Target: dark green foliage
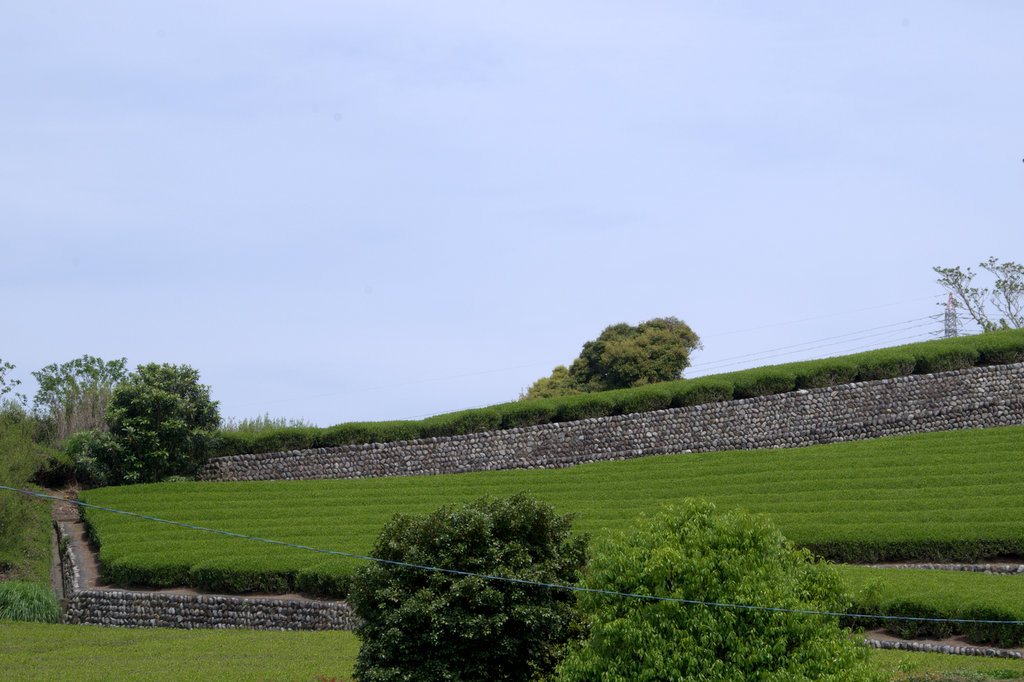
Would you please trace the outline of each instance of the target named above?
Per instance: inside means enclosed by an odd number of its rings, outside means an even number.
[[[584,393],[585,389],[579,385],[574,377],[570,375],[568,368],[563,365],[559,365],[554,368],[550,376],[538,379],[534,384],[530,386],[526,393],[520,396],[520,400],[531,400],[574,395]]]
[[[629,682],[636,680],[873,680],[864,650],[841,629],[835,617],[675,603],[585,592],[580,598],[581,607],[590,617],[590,637],[582,647],[572,652],[560,666],[558,679],[564,682],[582,681]],[[847,606],[841,581],[834,568],[816,562],[806,550],[796,550],[766,518],[739,511],[719,513],[711,503],[688,500],[677,507],[670,506],[652,518],[640,517],[629,531],[609,539],[597,548],[582,584],[595,590],[787,609],[842,612]]]
[[[213,592],[223,594],[266,593],[279,594],[289,591],[295,583],[294,576],[271,570],[262,570],[240,567],[234,562],[228,559],[211,559],[191,567],[187,582],[191,585],[200,585]]]
[[[689,326],[674,317],[652,319],[635,326],[623,323],[608,326],[596,340],[585,342],[578,358],[567,368],[563,365],[556,366],[550,376],[539,379],[519,399],[527,400],[567,396],[641,386],[679,379],[684,368],[689,365],[689,355],[693,350],[701,347],[699,339]]]
[[[829,358],[821,360],[795,363],[791,366],[796,379],[795,388],[800,389],[808,389],[839,385],[855,382],[859,369],[856,363],[844,358]]]
[[[970,337],[973,342],[973,346],[979,351],[980,356],[978,361],[978,365],[991,365],[1012,364],[1024,362],[1024,343],[1022,343],[1020,334],[1008,331],[986,333],[980,336]]]
[[[114,389],[105,417],[110,434],[94,431],[69,444],[68,450],[79,460],[86,475],[103,484],[137,483],[159,481],[171,476],[194,476],[205,462],[214,441],[214,431],[220,422],[216,401],[211,400],[208,387],[199,383],[199,373],[188,365],[151,364],[141,365]]]
[[[491,409],[475,409],[435,416],[422,420],[420,429],[421,437],[431,437],[450,436],[489,431],[501,428],[502,416],[499,410]]]
[[[899,347],[850,356],[848,357],[858,364],[857,381],[865,381],[887,379],[905,376],[912,374],[917,363],[917,359],[912,351],[905,349],[908,347]]]
[[[947,622],[904,620],[848,618],[846,623],[861,628],[885,628],[905,638],[928,638],[943,639],[958,634],[972,643],[1015,648],[1024,646],[1024,625],[1009,623],[950,623],[947,619],[989,621],[1021,621],[1024,605],[1021,590],[1024,585],[1024,575],[989,575],[974,573],[919,569],[903,569],[888,572],[883,580],[878,570],[869,567],[847,566],[841,568],[854,596],[852,613],[907,616],[911,618],[940,619]]]
[[[571,421],[613,415],[619,413],[614,397],[605,392],[587,395],[571,396],[554,399],[556,407],[556,422]]]
[[[364,624],[357,631],[362,640],[356,671],[360,680],[537,680],[554,668],[576,622],[575,593],[377,562],[365,565],[357,571],[347,598]],[[571,516],[557,516],[552,507],[521,494],[505,499],[482,499],[459,507],[446,506],[425,517],[397,515],[384,527],[372,554],[384,560],[527,580],[566,584],[574,583],[586,559],[586,539],[570,534]]]
[[[633,387],[679,379],[683,369],[689,365],[689,356],[692,351],[701,347],[699,338],[686,323],[673,317],[651,319],[636,326],[621,323],[607,327],[597,339],[585,343],[579,357],[570,366],[569,375],[582,390],[590,392]]]
[[[664,383],[613,392],[609,396],[615,403],[617,414],[626,414],[661,410],[671,407],[673,396],[672,391]]]
[[[343,599],[348,595],[351,585],[352,575],[347,573],[339,573],[338,567],[329,565],[318,565],[301,570],[295,574],[293,589],[298,592],[313,596],[325,597],[331,599]]]
[[[558,411],[556,402],[551,399],[536,399],[538,400],[519,401],[498,406],[501,412],[501,429],[507,429],[549,423],[557,420]]]
[[[48,623],[59,623],[63,619],[60,605],[55,595],[47,584],[39,582],[10,581],[0,583],[0,620],[30,621]]]
[[[980,358],[980,351],[975,347],[959,343],[954,339],[943,339],[927,346],[915,348],[915,374],[926,374],[963,369],[975,366]]]
[[[613,325],[605,329],[597,339],[585,343],[579,357],[573,361],[568,373],[574,385],[587,392],[601,391],[639,386],[678,379],[689,364],[690,351],[700,347],[700,340],[684,322],[674,317],[657,317],[634,327],[626,324]]]
[[[784,393],[794,390],[796,383],[796,375],[782,367],[776,368],[764,368],[725,375],[725,378],[733,380],[734,390],[733,388],[734,398],[739,399]]]
[[[703,377],[699,378],[669,383],[664,386],[672,393],[671,407],[689,407],[697,405],[730,400],[734,398],[734,384],[730,381],[717,377]]]

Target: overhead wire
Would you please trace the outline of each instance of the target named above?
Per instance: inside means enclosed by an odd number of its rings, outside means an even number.
[[[934,323],[936,316],[927,316],[881,326],[823,338],[808,342],[783,346],[762,351],[724,358],[706,363],[692,365],[689,369],[714,371],[723,367],[748,364],[752,361],[760,362],[798,353],[810,353],[824,349],[873,338],[885,338],[904,331],[925,327]],[[822,343],[830,340],[832,343]]]
[[[707,601],[607,590],[486,574],[417,564],[351,553],[312,547],[276,540],[204,527],[91,504],[75,500],[0,485],[0,489],[35,497],[72,503],[83,507],[171,525],[183,528],[315,552],[422,570],[537,587],[603,595],[710,607],[744,610],[878,620],[948,623],[1022,625],[1024,620],[960,619],[871,614],[859,614]]]

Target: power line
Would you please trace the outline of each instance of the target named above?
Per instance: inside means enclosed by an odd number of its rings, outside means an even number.
[[[741,364],[748,364],[748,361],[762,361],[797,353],[810,352],[872,338],[891,336],[892,334],[928,326],[936,321],[940,316],[929,316],[833,336],[802,343],[785,346],[752,353],[729,357],[703,364],[692,365],[691,369],[714,369]],[[834,341],[831,343],[821,343],[826,341]],[[899,329],[889,329],[897,326]],[[838,342],[834,339],[844,339]]]
[[[179,527],[309,551],[428,571],[507,582],[517,584],[610,596],[659,601],[691,605],[744,610],[865,619],[947,623],[1022,625],[1024,621],[1012,620],[959,619],[867,614],[858,614],[715,602],[605,590],[522,579],[428,566],[294,544],[286,542],[193,525],[100,506],[68,499],[0,485],[0,489],[46,499],[68,502],[84,507],[171,525]]]

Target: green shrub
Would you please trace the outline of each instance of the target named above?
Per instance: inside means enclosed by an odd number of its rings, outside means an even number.
[[[850,383],[856,380],[858,373],[858,365],[844,358],[829,358],[822,360],[800,363],[794,366],[794,372],[796,380],[795,385],[796,389],[806,389],[819,388]]]
[[[865,680],[875,678],[866,661],[867,652],[839,627],[836,617],[648,600],[590,592],[580,596],[581,607],[590,617],[590,638],[558,667],[558,679],[564,682],[599,680],[610,682],[642,680]],[[831,567],[815,563],[808,552],[795,549],[766,518],[739,511],[719,513],[711,503],[686,501],[679,507],[668,507],[652,518],[640,517],[630,531],[605,542],[595,553],[582,584],[591,589],[678,599],[790,609],[841,612],[847,605],[838,574]]]
[[[508,403],[500,406],[501,414],[501,428],[506,429],[550,423],[556,420],[558,412],[555,400],[544,398]]]
[[[875,351],[848,357],[858,364],[857,381],[864,381],[886,379],[907,376],[913,373],[917,361],[914,353],[901,349],[888,349],[881,351]]]
[[[378,442],[389,442],[411,440],[423,437],[423,431],[420,422],[403,420],[380,422],[356,422],[328,428],[324,432],[324,439],[321,447]]]
[[[672,403],[673,395],[670,389],[661,384],[656,384],[632,389],[613,391],[609,396],[615,402],[615,414],[625,414],[655,411],[669,408]]]
[[[212,592],[224,594],[241,594],[250,592],[280,594],[290,591],[294,586],[294,577],[287,573],[242,566],[229,559],[211,559],[190,567],[187,584],[201,587]]]
[[[421,422],[421,437],[435,437],[461,435],[495,430],[501,427],[502,416],[499,410],[494,408],[473,409],[430,417]]]
[[[524,680],[541,678],[554,667],[576,621],[575,593],[408,566],[375,562],[358,569],[347,598],[363,622],[357,631],[363,643],[355,665],[359,680]],[[586,560],[586,538],[570,534],[571,517],[556,515],[552,507],[521,494],[505,499],[482,499],[460,507],[446,506],[425,517],[396,515],[379,536],[372,556],[385,560],[548,583],[574,583]]]
[[[732,382],[718,377],[703,377],[674,383],[667,385],[672,395],[671,407],[687,407],[717,402],[732,400],[734,396],[734,386]]]
[[[953,340],[945,340],[937,343],[918,347],[915,353],[916,359],[914,373],[919,374],[926,374],[957,370],[972,367],[976,364],[980,357],[979,351],[972,346],[957,342]]]
[[[780,368],[766,367],[728,375],[733,378],[734,386],[734,397],[739,399],[778,394],[794,390],[796,383],[796,374]]]
[[[97,434],[91,442],[92,449],[89,454],[107,484],[137,483],[159,481],[169,476],[196,474],[205,462],[213,442],[213,431],[220,422],[216,401],[211,400],[208,387],[199,383],[199,373],[188,365],[151,364],[141,365],[114,389],[105,417],[110,430],[109,439]]]
[[[1012,364],[1024,362],[1024,330],[1007,330],[987,333],[975,336],[968,337],[979,352],[978,365],[993,365]]]
[[[57,623],[62,621],[62,613],[58,600],[48,585],[38,582],[11,581],[0,583],[0,620],[35,621],[33,622]]]
[[[605,393],[590,394],[552,399],[556,401],[556,421],[561,422],[608,416],[616,413],[616,405],[613,399]]]
[[[308,567],[295,574],[294,589],[300,593],[332,599],[345,599],[348,595],[352,578],[351,574],[339,572],[339,567],[331,565]]]

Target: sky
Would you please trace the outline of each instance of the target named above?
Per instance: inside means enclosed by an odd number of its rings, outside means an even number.
[[[1024,40],[1024,4],[1012,1],[706,2],[389,2],[39,2],[4,6],[0,44],[0,360],[12,363],[30,400],[36,386],[30,372],[82,356],[189,365],[198,370],[225,418],[282,417],[317,424],[413,418],[510,401],[612,324],[672,316],[686,321],[703,340],[684,377],[834,355],[932,338],[941,333],[943,293],[932,267],[973,266],[991,257],[1024,263]]]

